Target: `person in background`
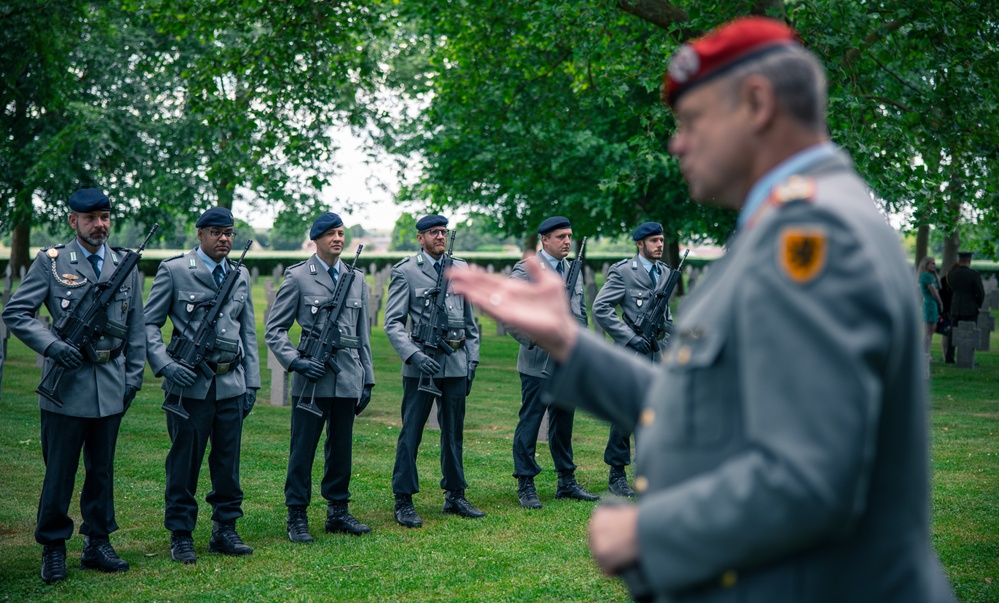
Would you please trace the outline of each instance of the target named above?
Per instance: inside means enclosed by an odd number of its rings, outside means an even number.
[[[943,308],[943,303],[938,290],[938,283],[936,275],[936,267],[934,257],[926,256],[920,261],[918,269],[918,280],[922,298],[922,311],[924,331],[923,340],[923,349],[927,359],[932,360],[930,349],[932,338],[937,326],[940,314]]]
[[[955,328],[963,321],[977,322],[979,311],[984,301],[985,296],[983,282],[979,273],[970,267],[973,254],[968,251],[959,251],[958,256],[958,265],[946,276],[952,292],[951,307],[951,324]],[[951,344],[946,355],[949,359],[954,359],[954,346]]]

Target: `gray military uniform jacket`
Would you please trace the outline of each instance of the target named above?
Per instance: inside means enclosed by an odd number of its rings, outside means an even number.
[[[845,156],[839,154],[816,163],[807,173],[815,185],[813,198],[773,208],[740,234],[688,298],[662,365],[650,365],[583,332],[568,362],[550,383],[556,403],[577,403],[628,429],[637,426],[636,489],[640,492],[638,527],[641,573],[661,601],[861,603],[911,603],[953,601],[945,575],[929,541],[928,395],[920,335],[921,316],[911,271],[897,238],[875,207],[866,188]],[[789,244],[800,252],[796,259],[781,251]]]
[[[533,341],[513,329],[508,331],[512,337],[520,343],[517,362],[517,369],[519,373],[536,377],[551,377],[544,370],[553,370],[554,364],[549,362],[549,354],[539,347],[534,345]],[[588,321],[583,286],[582,274],[579,275],[570,302],[570,309],[577,320],[584,328],[588,326]],[[530,280],[524,263],[529,261],[538,262],[543,270],[550,270],[551,266],[545,258],[540,253],[532,257],[518,261],[513,268],[510,278],[518,278],[524,280]],[[564,258],[562,260],[564,274],[568,275],[570,261]]]
[[[108,310],[108,322],[124,325],[126,334],[122,340],[107,334],[93,344],[96,350],[112,350],[124,346],[123,352],[113,360],[94,364],[85,362],[78,369],[66,369],[57,387],[57,392],[64,404],[61,408],[45,397],[39,397],[39,408],[63,415],[83,417],[104,417],[124,412],[123,402],[126,384],[141,389],[145,360],[146,340],[143,326],[141,285],[137,271],[118,290]],[[94,299],[93,283],[110,279],[124,252],[105,246],[102,270],[99,279],[75,238],[68,244],[40,250],[23,281],[3,310],[3,318],[11,332],[37,353],[42,354],[59,337],[34,317],[37,309],[44,304],[55,322],[66,312],[84,311]],[[55,363],[46,357],[41,371],[44,376]]]
[[[610,267],[604,284],[594,299],[592,309],[595,320],[613,339],[619,346],[624,346],[637,334],[631,325],[637,325],[641,315],[651,307],[655,288],[648,273],[637,255],[630,259],[623,260]],[[668,265],[662,262],[655,262],[659,269],[658,286],[663,286],[664,280],[669,278],[671,271]],[[672,318],[668,307],[662,321],[663,330]],[[651,351],[647,356],[653,360],[659,360],[662,352]],[[664,349],[669,336],[664,336],[659,343]],[[621,306],[623,317],[618,316],[615,306]]]
[[[309,260],[288,268],[268,315],[265,332],[265,341],[283,367],[287,368],[300,355],[287,334],[296,319],[304,331],[312,331],[317,338],[325,325],[315,323],[320,307],[333,301],[336,289],[330,276],[314,254]],[[355,278],[345,296],[344,307],[336,323],[342,335],[358,339],[358,347],[340,349],[334,359],[341,372],[337,375],[330,369],[315,385],[315,397],[336,397],[358,399],[364,386],[375,385],[370,346],[368,287],[361,269],[355,269]],[[294,373],[292,396],[313,395],[312,386],[304,375]],[[348,268],[339,258],[336,264],[340,280],[346,275]]]
[[[384,317],[384,329],[391,344],[403,360],[402,373],[403,377],[418,377],[422,374],[417,368],[406,361],[418,351],[423,351],[423,347],[415,342],[407,331],[407,319],[409,325],[420,324],[430,318],[429,300],[425,294],[436,286],[437,273],[433,266],[433,261],[421,251],[414,256],[405,258],[396,264],[392,269]],[[464,337],[464,343],[449,356],[441,356],[442,370],[435,374],[437,378],[448,378],[467,377],[469,367],[478,364],[480,340],[471,305],[464,298],[453,293],[449,288],[446,293],[447,313],[452,341]],[[466,265],[463,260],[453,258],[454,267],[462,267]]]
[[[195,249],[184,255],[164,260],[157,270],[145,307],[148,361],[156,376],[161,375],[164,367],[174,361],[169,355],[161,330],[169,316],[175,333],[192,339],[205,316],[205,307],[218,290],[216,283]],[[241,269],[238,280],[222,308],[222,315],[216,324],[217,348],[205,359],[214,363],[228,363],[238,359],[231,371],[215,376],[216,399],[228,398],[244,394],[247,388],[260,389],[260,378],[254,312],[250,293],[251,283],[246,269]],[[211,383],[196,369],[197,379],[194,385],[184,390],[182,394],[184,399],[205,399]],[[182,392],[170,390],[170,382],[165,378],[161,388],[178,396]],[[226,270],[232,270],[233,264],[227,260]]]

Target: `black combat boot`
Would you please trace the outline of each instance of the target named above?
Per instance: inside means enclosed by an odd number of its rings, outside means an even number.
[[[567,498],[586,501],[594,501],[599,500],[600,496],[590,493],[578,484],[572,472],[559,472],[558,485],[556,492],[556,499]]]
[[[520,503],[524,508],[533,509],[542,509],[542,504],[540,501],[535,486],[533,476],[520,476],[518,479],[518,499]]]
[[[194,549],[193,539],[190,532],[182,531],[172,531],[171,538],[170,552],[172,560],[184,564],[196,564],[196,556]]]
[[[307,543],[314,542],[313,538],[309,532],[309,528],[306,507],[300,506],[289,506],[286,524],[288,537],[292,542]]]
[[[253,549],[244,543],[238,534],[235,529],[234,522],[215,522],[212,535],[209,542],[209,551],[234,556],[243,556],[253,554]]]
[[[359,521],[348,512],[348,503],[331,503],[328,505],[327,518],[325,525],[325,529],[326,533],[345,533],[358,536],[372,532],[371,528]]]
[[[609,475],[609,491],[616,496],[631,498],[635,497],[635,493],[629,486],[624,466],[612,466]]]
[[[48,545],[43,546],[41,573],[41,577],[44,582],[48,584],[58,581],[65,580],[67,576],[66,561],[66,548],[64,543]]]
[[[124,572],[129,571],[129,564],[120,558],[110,543],[108,538],[85,536],[80,565],[81,569],[97,569],[105,573]]]
[[[394,513],[397,522],[404,527],[413,528],[418,528],[422,526],[422,521],[415,510],[411,495],[407,494],[395,494],[395,500]]]
[[[469,518],[480,518],[485,516],[485,513],[472,505],[465,497],[463,488],[462,490],[445,491],[445,499],[442,511],[445,514],[453,514]]]

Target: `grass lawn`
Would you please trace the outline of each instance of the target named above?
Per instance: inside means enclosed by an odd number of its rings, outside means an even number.
[[[184,567],[169,560],[169,535],[163,527],[164,461],[168,445],[159,381],[147,371],[144,387],[122,425],[116,459],[116,508],[120,529],[111,539],[131,568],[127,574],[107,575],[77,569],[83,538],[76,534],[67,544],[69,579],[49,586],[38,578],[41,549],[32,538],[43,473],[35,389],[38,379],[33,353],[15,339],[10,340],[0,410],[0,601],[624,601],[628,594],[617,581],[602,578],[587,554],[585,526],[594,504],[554,500],[555,476],[546,444],[539,444],[539,461],[545,471],[537,480],[544,510],[529,513],[517,505],[512,468],[511,442],[521,395],[515,366],[516,344],[510,337],[497,337],[494,323],[483,318],[482,361],[466,415],[465,462],[469,499],[489,515],[480,521],[443,516],[437,433],[427,430],[419,457],[422,491],[413,498],[425,527],[410,531],[394,523],[390,482],[400,418],[401,383],[398,359],[379,325],[371,332],[377,382],[372,403],[355,424],[351,512],[375,530],[364,538],[322,534],[326,505],[317,492],[322,462],[314,464],[314,500],[309,512],[315,544],[295,546],[286,539],[283,487],[287,461],[290,408],[267,405],[270,373],[264,369],[261,399],[245,424],[241,471],[245,517],[237,524],[242,537],[256,550],[250,558],[233,559],[207,553],[211,509],[202,501],[211,488],[205,463],[199,488],[201,511],[195,537],[198,564]],[[935,362],[931,370],[933,385],[934,542],[962,602],[999,601],[999,522],[996,503],[997,448],[993,434],[999,414],[999,352],[979,353],[980,366],[970,372]],[[578,479],[593,492],[606,490],[607,469],[602,460],[608,427],[581,413],[576,418],[574,444]],[[262,339],[263,285],[254,290],[262,359],[267,358]],[[78,498],[69,511],[79,526]],[[76,485],[82,487],[82,466]]]

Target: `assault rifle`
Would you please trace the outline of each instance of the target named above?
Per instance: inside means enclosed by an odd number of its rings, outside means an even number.
[[[325,365],[337,376],[342,370],[334,359],[340,349],[358,347],[360,342],[357,337],[343,335],[339,327],[338,322],[344,308],[346,299],[356,275],[354,270],[364,245],[359,243],[353,263],[349,267],[346,274],[340,275],[332,301],[319,307],[316,314],[316,319],[312,331],[302,333],[298,348],[299,356],[308,360],[313,360]],[[299,408],[321,417],[323,411],[314,403],[316,382],[309,379],[313,384],[312,397],[307,405],[299,404]],[[316,335],[315,325],[323,324],[321,331]]]
[[[243,260],[253,241],[248,240],[239,259],[226,273],[225,277],[214,296],[206,305],[205,315],[193,337],[189,339],[178,333],[174,334],[166,351],[173,360],[189,370],[199,372],[210,381],[216,374],[206,361],[207,354],[216,349],[217,340],[216,325],[222,314],[221,310],[238,280]],[[182,405],[182,391],[175,404],[171,404],[168,389],[166,399],[161,408],[166,411],[174,413],[185,419],[190,418]]]
[[[110,359],[111,350],[95,350],[94,343],[104,335],[120,339],[127,338],[127,326],[109,321],[108,310],[120,288],[124,285],[141,257],[141,253],[151,237],[159,227],[155,223],[148,235],[135,252],[128,250],[109,279],[105,281],[95,283],[91,288],[96,291],[93,301],[81,311],[64,312],[54,324],[53,329],[60,339],[81,353],[86,361],[91,363],[106,362]],[[51,367],[41,380],[36,392],[50,400],[60,408],[64,405],[57,392],[57,386],[65,371],[64,366],[54,362]],[[132,295],[141,296],[142,291],[134,291]]]
[[[689,252],[689,248],[684,253],[678,265],[655,291],[651,303],[647,309],[630,325],[637,335],[641,336],[650,346],[655,353],[661,350],[660,341],[667,331],[664,323],[664,319],[668,306],[670,297],[680,277],[682,265]]]
[[[448,282],[444,275],[453,264],[452,255],[456,232],[452,229],[449,244],[445,253],[439,260],[441,268],[434,287],[426,292],[424,306],[419,324],[413,325],[411,338],[423,347],[422,351],[440,364],[442,352],[447,357],[455,351],[446,341],[449,325],[446,302],[446,293]],[[433,376],[421,373],[417,390],[439,396],[443,393],[434,383]],[[430,314],[429,320],[425,320],[424,314],[429,308]]]
[[[587,237],[583,237],[581,242],[579,251],[576,257],[570,264],[569,270],[566,275],[566,288],[567,296],[571,306],[571,301],[575,290],[575,286],[581,272],[584,259],[585,249]],[[552,360],[549,354],[542,370],[542,375],[546,377],[550,377],[552,373]],[[583,310],[585,313],[585,299],[583,305]]]

